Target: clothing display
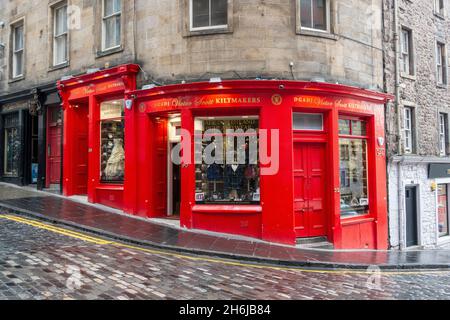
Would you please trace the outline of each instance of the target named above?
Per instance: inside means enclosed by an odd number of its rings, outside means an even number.
[[[111,155],[107,161],[107,165],[105,171],[105,175],[106,179],[111,180],[118,180],[123,179],[124,175],[125,152],[123,147],[123,143],[122,139],[114,139],[114,146],[112,150]]]

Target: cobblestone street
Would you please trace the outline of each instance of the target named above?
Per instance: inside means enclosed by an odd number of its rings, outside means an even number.
[[[332,272],[320,272],[248,266],[226,261],[215,261],[199,257],[184,257],[169,253],[153,253],[131,248],[122,247],[117,244],[97,244],[75,238],[69,235],[65,235],[13,221],[0,219],[0,299],[179,299],[411,299],[448,299],[450,295],[450,272],[428,273],[411,273],[405,274],[393,273],[383,274],[378,287],[374,281],[367,283],[371,274]]]

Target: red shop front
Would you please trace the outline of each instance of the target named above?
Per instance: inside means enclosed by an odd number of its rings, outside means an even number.
[[[134,147],[132,143],[128,146],[125,137],[133,137],[132,124],[134,119],[133,114],[124,108],[124,97],[127,91],[136,90],[136,76],[140,67],[136,65],[123,65],[117,67],[71,78],[59,82],[58,87],[63,103],[63,192],[64,196],[87,196],[89,202],[102,204],[119,209],[124,208],[125,189],[132,190],[126,186],[124,157],[128,147]],[[129,128],[124,124],[129,123]]]
[[[224,81],[219,83],[198,83],[167,86],[128,93],[126,98],[134,118],[131,137],[127,137],[126,172],[126,187],[130,188],[124,209],[129,213],[146,217],[179,219],[182,227],[241,235],[293,245],[298,238],[326,237],[337,249],[350,248],[388,249],[387,219],[385,137],[384,128],[384,107],[389,95],[341,85],[286,81]],[[173,155],[181,155],[181,161],[173,161]],[[251,161],[251,150],[256,151],[257,157]]]
[[[351,248],[388,249],[386,190],[386,167],[384,129],[384,106],[389,95],[341,85],[287,81],[229,81],[173,85],[135,91],[137,65],[127,65],[59,82],[64,109],[63,190],[65,196],[87,195],[90,202],[103,204],[140,217],[179,220],[181,227],[241,235],[294,246],[298,238],[324,237],[337,249]]]

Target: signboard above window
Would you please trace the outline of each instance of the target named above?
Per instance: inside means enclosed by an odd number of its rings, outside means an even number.
[[[123,100],[115,100],[117,101],[112,101],[101,103],[100,118],[102,120],[120,118],[124,116],[124,104]]]

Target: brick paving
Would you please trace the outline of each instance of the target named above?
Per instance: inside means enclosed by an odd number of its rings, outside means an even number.
[[[365,268],[372,265],[377,265],[382,268],[450,268],[450,250],[402,251],[364,251],[350,252],[302,250],[294,247],[281,246],[268,243],[232,238],[220,235],[198,233],[156,224],[149,221],[107,211],[92,206],[71,201],[65,198],[52,196],[6,185],[0,183],[0,212],[10,212],[28,215],[42,219],[100,233],[106,235],[167,249],[172,249],[199,254],[215,255],[242,260],[258,260],[262,262],[273,262],[286,265],[325,267],[352,267]]]
[[[132,300],[151,299],[157,300],[176,299],[279,299],[283,300],[300,299],[450,299],[450,272],[409,274],[382,274],[379,285],[368,285],[370,274],[314,273],[297,270],[278,270],[268,267],[257,268],[231,265],[220,262],[210,262],[203,259],[195,260],[163,253],[149,253],[112,244],[100,245],[94,244],[16,222],[0,219],[0,300],[19,299],[53,300],[68,299]]]

